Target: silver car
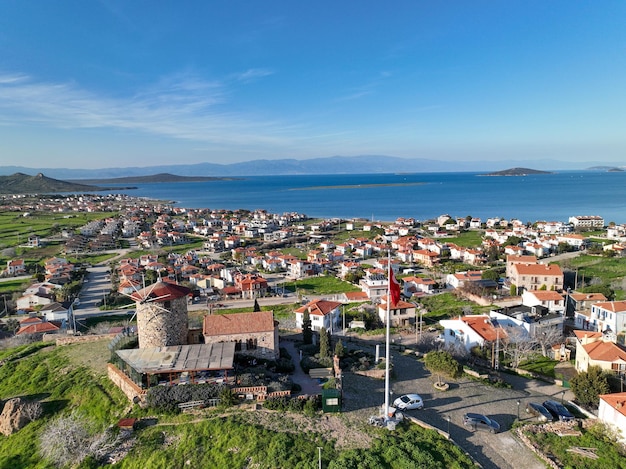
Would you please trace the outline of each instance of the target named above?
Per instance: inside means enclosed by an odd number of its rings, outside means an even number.
[[[424,405],[422,398],[417,394],[406,394],[397,398],[393,403],[394,407],[401,410],[405,410],[422,409]]]

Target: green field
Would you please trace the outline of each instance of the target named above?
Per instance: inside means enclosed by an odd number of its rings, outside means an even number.
[[[335,294],[347,292],[360,291],[358,287],[348,282],[343,281],[333,276],[321,276],[317,277],[312,277],[292,282],[285,282],[285,288],[290,291],[302,295],[322,295]]]

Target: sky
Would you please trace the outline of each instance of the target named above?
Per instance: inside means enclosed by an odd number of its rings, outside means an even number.
[[[594,161],[626,166],[626,4],[623,0],[589,1],[553,0],[442,1],[402,0],[387,2],[369,0],[263,1],[3,0],[0,4],[0,164],[40,168],[105,168],[210,162],[224,164],[261,159],[305,159],[334,156],[379,155],[449,161],[558,160],[572,163]]]

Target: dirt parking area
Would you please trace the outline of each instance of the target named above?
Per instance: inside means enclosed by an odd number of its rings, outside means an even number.
[[[425,401],[425,409],[404,412],[452,435],[452,439],[485,469],[545,469],[545,464],[512,433],[511,426],[518,416],[523,420],[529,419],[524,410],[528,401],[541,402],[549,398],[558,399],[562,397],[561,390],[554,386],[514,377],[514,388],[498,388],[464,377],[452,383],[447,391],[439,391],[434,388],[431,376],[414,354],[402,353],[394,350],[392,359],[394,366],[394,376],[391,382],[392,395],[389,402],[404,393],[419,393]],[[350,373],[344,373],[344,410],[354,418],[366,420],[370,415],[377,415],[384,402],[384,380],[377,380]],[[473,431],[463,425],[463,415],[467,412],[483,413],[496,420],[501,425],[501,432],[497,434],[481,431]],[[366,350],[368,346],[359,343],[358,348]]]

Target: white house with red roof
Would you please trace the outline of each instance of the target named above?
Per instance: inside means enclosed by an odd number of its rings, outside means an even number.
[[[612,341],[610,337],[600,332],[582,331],[576,330],[574,332],[576,339],[576,371],[585,373],[590,366],[597,366],[604,370],[617,374],[626,374],[626,348]]]
[[[424,294],[428,294],[432,293],[435,289],[436,283],[433,279],[429,278],[424,278],[412,276],[402,278],[403,286],[403,293],[405,297],[409,298],[415,295]]]
[[[478,281],[482,280],[482,271],[464,271],[446,275],[446,284],[454,288],[459,288],[463,287],[466,283]]]
[[[23,275],[26,271],[25,263],[23,259],[12,259],[12,260],[7,261],[6,275],[10,276],[14,276]]]
[[[591,305],[591,311],[589,319],[589,329],[601,332],[610,332],[613,334],[622,334],[626,333],[626,301],[609,301],[599,302]]]
[[[489,346],[497,341],[507,337],[506,331],[501,327],[497,327],[492,323],[492,319],[486,315],[471,315],[469,316],[462,316],[456,319],[440,320],[439,323],[444,328],[443,337],[445,346],[455,347],[462,346],[469,352],[473,347],[478,346],[482,348]]]
[[[563,295],[555,291],[545,290],[527,290],[522,293],[522,304],[528,306],[536,306],[540,305],[546,307],[549,311],[561,314],[564,314],[565,308],[565,300]]]
[[[30,317],[20,321],[20,326],[16,334],[17,335],[37,334],[52,333],[58,333],[61,329],[61,324],[57,322],[51,322],[47,321],[40,317]]]
[[[302,328],[302,325],[304,313],[308,311],[311,322],[312,330],[318,331],[323,327],[331,332],[340,329],[341,320],[340,308],[343,303],[321,299],[316,299],[295,310],[296,322],[296,328]]]
[[[626,393],[623,392],[619,393],[605,394],[599,396],[598,420],[611,427],[616,430],[618,440],[623,444],[626,443]]]

